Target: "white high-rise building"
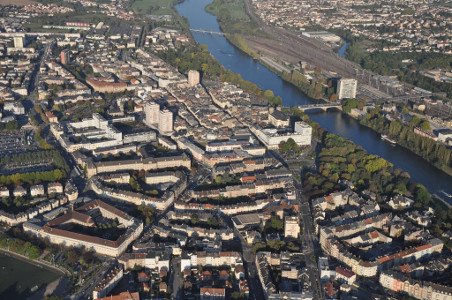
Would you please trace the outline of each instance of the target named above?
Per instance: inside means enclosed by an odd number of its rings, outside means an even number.
[[[158,128],[161,133],[171,133],[173,130],[173,113],[170,111],[166,109],[159,112],[159,119]]]
[[[24,37],[22,36],[15,36],[14,39],[14,48],[23,48],[24,46]]]
[[[160,105],[154,102],[147,102],[145,105],[144,109],[145,113],[145,121],[147,125],[154,125],[159,124],[160,106]]]
[[[198,85],[200,82],[200,75],[199,71],[193,70],[189,70],[188,75],[188,82],[191,87]]]
[[[355,79],[351,79],[341,78],[338,82],[337,86],[337,90],[338,98],[341,99],[351,99],[356,98],[357,88],[357,80]]]
[[[300,228],[299,221],[298,217],[285,217],[284,221],[284,235],[285,237],[298,238],[300,233]]]

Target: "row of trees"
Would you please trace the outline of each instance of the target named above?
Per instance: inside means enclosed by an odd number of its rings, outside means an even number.
[[[19,254],[27,257],[30,259],[36,259],[42,254],[42,250],[37,246],[27,241],[21,239],[10,237],[4,233],[0,233],[0,248]]]
[[[318,80],[314,81],[314,80],[310,81],[303,74],[296,70],[294,70],[290,73],[283,72],[281,76],[285,80],[293,84],[305,94],[310,97],[316,99],[321,99],[324,97],[328,96],[328,89],[324,85],[322,81]]]
[[[218,228],[222,225],[222,221],[218,216],[214,216],[210,217],[206,220],[200,220],[198,214],[194,213],[190,216],[190,225],[195,226],[205,227],[210,228]]]
[[[55,169],[50,171],[35,172],[23,173],[17,173],[10,175],[0,175],[0,184],[5,185],[13,184],[15,185],[19,185],[23,183],[32,184],[43,182],[49,182],[58,181],[64,178],[66,174],[63,170],[59,169]]]
[[[252,248],[255,253],[261,251],[269,251],[279,253],[282,251],[296,252],[300,252],[301,246],[300,248],[300,244],[296,241],[291,241],[287,242],[287,243],[281,240],[269,240],[267,241],[259,241],[253,244]]]
[[[22,197],[16,197],[12,198],[8,197],[3,197],[5,198],[1,198],[0,204],[0,208],[1,207],[11,213],[16,213],[20,212],[24,210],[23,207],[29,204],[30,202],[26,199]]]
[[[389,121],[382,115],[378,109],[375,109],[366,114],[366,116],[359,122],[379,132],[387,135],[396,140],[402,146],[412,151],[437,167],[451,174],[452,174],[452,150],[445,145],[430,138],[419,135],[413,132],[414,128],[419,126],[425,130],[430,129],[427,121],[414,117],[409,123],[405,124],[398,120]]]

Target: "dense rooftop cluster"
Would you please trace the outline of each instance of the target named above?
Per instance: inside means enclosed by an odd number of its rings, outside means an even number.
[[[287,27],[301,31],[308,31],[319,27],[329,30],[349,31],[354,37],[363,37],[376,43],[366,49],[370,52],[379,51],[405,51],[451,53],[450,36],[450,25],[447,6],[439,1],[428,2],[422,1],[371,1],[333,1],[323,2],[307,0],[303,1],[270,1],[253,1],[253,5],[257,8],[259,16],[267,23],[282,27]]]

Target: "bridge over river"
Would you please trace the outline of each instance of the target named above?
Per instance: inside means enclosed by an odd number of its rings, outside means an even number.
[[[190,29],[191,32],[200,33],[215,35],[225,36],[223,35],[226,35],[222,32],[212,31],[200,29]]]
[[[320,110],[327,111],[327,110],[332,108],[340,110],[342,110],[342,108],[341,104],[337,103],[319,103],[317,104],[313,104],[301,105],[295,106],[295,107],[304,112],[304,111],[311,110]],[[292,107],[284,107],[287,108],[294,108]]]

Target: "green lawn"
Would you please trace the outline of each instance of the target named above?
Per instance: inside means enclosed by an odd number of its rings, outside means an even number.
[[[131,4],[131,8],[137,13],[143,14],[164,15],[169,15],[173,14],[173,10],[172,7],[175,1],[173,0],[136,0]]]
[[[249,22],[250,20],[247,14],[246,14],[243,1],[239,0],[232,0],[224,1],[216,0],[206,7],[208,11],[218,16],[225,18],[226,16],[232,21],[242,21]]]
[[[254,22],[250,18],[246,13],[243,0],[214,0],[212,3],[206,6],[207,11],[213,14],[217,17],[222,28],[224,32],[231,34],[254,35],[262,35],[262,33]]]

